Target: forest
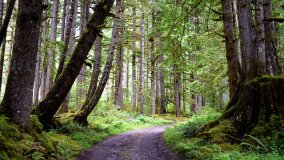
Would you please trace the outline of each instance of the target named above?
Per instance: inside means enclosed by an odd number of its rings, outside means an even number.
[[[284,6],[283,0],[0,0],[0,156],[0,160],[138,160],[183,160],[187,159],[206,160],[225,160],[246,159],[279,160],[284,159]]]

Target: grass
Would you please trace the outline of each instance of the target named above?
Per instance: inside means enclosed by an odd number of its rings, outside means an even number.
[[[212,139],[208,139],[201,136],[199,137],[191,137],[192,133],[193,133],[201,126],[207,122],[215,119],[219,117],[220,113],[214,111],[209,109],[209,110],[203,112],[198,115],[191,117],[187,122],[179,123],[167,129],[164,135],[164,139],[169,146],[179,154],[189,159],[204,160],[202,159],[215,160],[248,160],[246,159],[255,160],[277,160],[284,159],[283,151],[284,147],[284,132],[277,132],[269,138],[269,143],[262,143],[258,138],[251,136],[246,136],[254,143],[249,143],[245,142],[232,144],[225,141],[222,137],[217,134]],[[263,145],[265,148],[269,148],[269,153],[263,149]],[[223,127],[227,127],[225,121]],[[248,145],[242,145],[246,143]],[[215,132],[218,133],[218,131]]]

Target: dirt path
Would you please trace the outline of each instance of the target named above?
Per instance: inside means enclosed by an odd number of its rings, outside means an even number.
[[[76,160],[183,160],[178,158],[167,148],[162,139],[162,135],[165,130],[166,126],[161,126],[159,127],[155,127],[137,130],[133,131],[110,138],[98,144],[92,149],[87,151],[79,158]]]

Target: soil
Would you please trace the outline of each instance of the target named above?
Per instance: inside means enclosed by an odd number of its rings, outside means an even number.
[[[112,137],[96,145],[91,149],[83,153],[77,160],[184,160],[177,156],[172,152],[169,149],[165,144],[163,140],[162,135],[165,130],[168,126],[158,126],[160,127],[155,127],[137,130],[136,130]]]

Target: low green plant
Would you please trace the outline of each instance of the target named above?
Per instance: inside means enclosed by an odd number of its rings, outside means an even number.
[[[187,123],[179,123],[173,126],[168,128],[164,134],[164,138],[167,144],[178,153],[182,155],[188,159],[205,160],[245,160],[249,159],[258,160],[277,160],[284,159],[283,153],[284,143],[284,131],[278,131],[267,140],[263,142],[260,138],[249,135],[246,136],[246,141],[242,143],[236,143],[232,144],[228,141],[221,140],[221,141],[213,140],[208,139],[218,133],[222,128],[234,133],[233,129],[234,128],[230,129],[230,123],[225,121],[220,123],[219,129],[213,128],[204,134],[213,134],[210,136],[198,136],[192,137],[191,135],[201,126],[205,123],[215,119],[221,114],[213,111],[203,111],[205,112],[193,116],[189,119]],[[242,146],[250,148],[244,151]],[[226,134],[222,137],[222,138],[226,137]]]

